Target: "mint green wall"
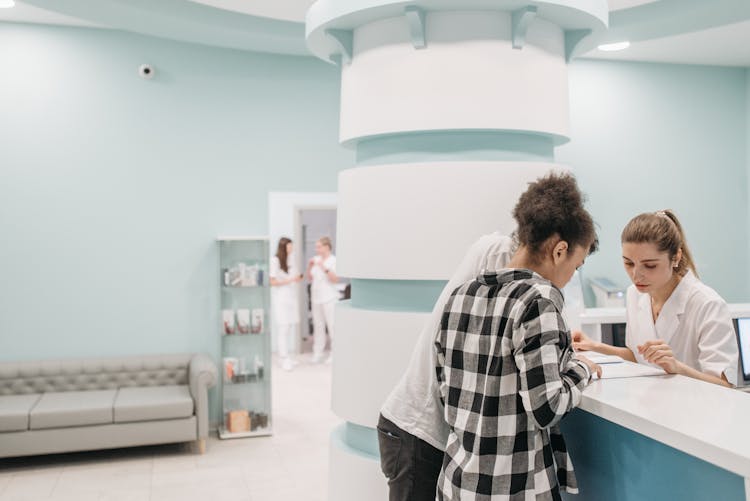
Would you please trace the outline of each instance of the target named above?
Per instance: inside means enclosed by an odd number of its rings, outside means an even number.
[[[336,191],[336,172],[355,164],[353,153],[338,146],[338,70],[313,59],[265,55],[215,49],[108,31],[0,24],[0,231],[0,360],[204,350],[218,357],[215,236],[267,232],[267,191]],[[577,61],[571,67],[572,143],[557,149],[558,161],[572,165],[590,196],[592,212],[601,225],[602,251],[586,261],[586,276],[606,275],[626,285],[619,258],[619,232],[629,217],[640,211],[672,207],[682,216],[703,277],[730,301],[748,301],[748,209],[747,98],[750,87],[743,69]],[[157,78],[148,82],[136,76],[136,68],[145,61],[157,67]]]
[[[619,236],[626,222],[637,213],[672,207],[681,218],[701,277],[730,302],[750,302],[748,279],[748,191],[746,87],[745,69],[578,60],[570,66],[571,126],[572,142],[556,150],[557,160],[573,167],[583,188],[589,195],[591,211],[600,226],[601,251],[587,260],[583,273],[585,277],[606,276],[625,287],[630,282],[622,269]]]
[[[335,191],[338,170],[354,164],[354,153],[338,147],[338,70],[312,58],[274,56],[215,49],[114,32],[0,23],[0,255],[0,360],[194,351],[204,351],[218,357],[218,261],[215,237],[221,234],[264,234],[267,230],[267,191]],[[150,82],[139,78],[135,69],[145,61],[157,67],[157,77]]]

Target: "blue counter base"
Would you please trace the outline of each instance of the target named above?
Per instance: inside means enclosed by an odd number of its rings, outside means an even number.
[[[606,420],[579,409],[574,411],[562,421],[562,428],[575,469],[580,491],[579,495],[563,495],[563,499],[570,501],[665,501],[669,500],[690,501],[746,501],[744,479],[735,474]]]

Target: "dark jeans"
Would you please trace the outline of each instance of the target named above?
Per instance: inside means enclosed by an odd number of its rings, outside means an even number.
[[[439,450],[415,436],[403,430],[381,415],[377,426],[381,460],[381,467],[383,472],[388,479],[389,493],[389,501],[434,501],[436,496],[436,487],[443,460],[443,451]]]

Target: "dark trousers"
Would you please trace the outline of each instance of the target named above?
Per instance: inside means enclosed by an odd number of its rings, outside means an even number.
[[[388,480],[389,492],[389,501],[435,501],[436,491],[437,482],[442,465],[444,453],[415,436],[403,430],[381,415],[377,426],[381,460],[381,468]]]

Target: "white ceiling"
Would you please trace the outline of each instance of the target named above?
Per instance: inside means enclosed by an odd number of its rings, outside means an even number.
[[[629,49],[618,52],[603,52],[596,50],[588,53],[584,57],[603,59],[728,66],[739,66],[750,67],[750,21],[747,21],[682,35],[633,43]],[[226,10],[264,17],[303,23],[306,10],[315,0],[185,0],[204,4]],[[0,9],[0,21],[21,22],[88,27],[100,27],[86,21],[28,5],[22,0],[16,0],[16,7],[9,9]],[[659,0],[608,0],[611,10],[622,10]]]
[[[610,11],[614,11],[621,10],[642,5],[654,2],[658,0],[608,0]]]
[[[742,22],[687,34],[633,43],[628,49],[616,52],[604,52],[595,50],[583,56],[600,59],[657,62],[668,63],[750,67],[750,21]]]
[[[296,22],[304,22],[306,10],[316,0],[189,0],[225,10],[234,11],[257,16]],[[0,9],[0,21],[22,22],[82,26],[91,26],[91,23],[79,19],[61,15],[25,4],[20,0],[16,0],[16,7],[9,9]],[[658,0],[607,0],[611,11],[620,10],[653,2]]]
[[[22,2],[23,1],[16,0],[16,5],[12,8],[6,8],[0,9],[0,21],[17,22],[58,25],[71,26],[98,27],[97,25],[84,20],[68,16],[29,5]]]
[[[304,22],[307,9],[315,0],[253,0],[249,2],[246,0],[189,0],[191,1],[223,9],[256,16],[296,22]]]

